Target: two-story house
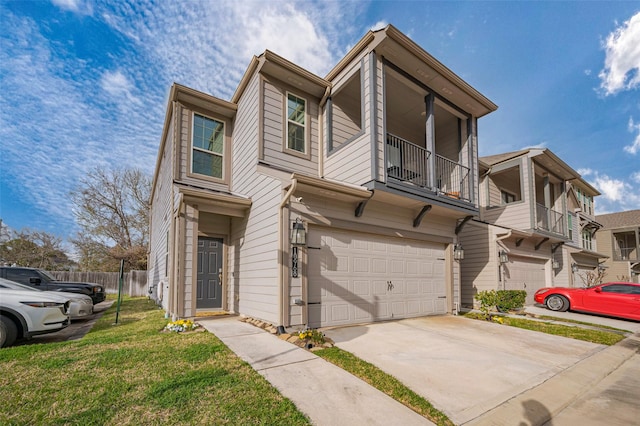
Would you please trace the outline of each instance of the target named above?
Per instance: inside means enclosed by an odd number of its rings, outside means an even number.
[[[279,325],[329,326],[452,312],[460,306],[459,233],[470,218],[478,214],[477,120],[498,107],[391,25],[383,29],[368,32],[323,79],[269,51],[253,58],[230,102],[175,84],[171,88],[152,189],[149,273],[152,295],[172,317],[188,317],[215,310],[239,313]]]
[[[607,281],[621,281],[640,282],[640,210],[631,210],[622,212],[599,215],[595,218],[603,227],[596,235],[599,249],[609,256],[604,263]]]
[[[586,245],[582,238],[583,233],[589,233],[588,241],[592,241],[592,234],[598,227],[593,216],[593,197],[599,193],[581,178],[579,174],[548,149],[528,149],[519,151],[479,158],[480,214],[467,224],[459,235],[459,241],[465,248],[465,258],[461,266],[462,281],[462,306],[474,307],[474,295],[483,290],[515,289],[527,291],[527,304],[532,304],[534,292],[540,288],[556,285],[566,286],[575,285],[577,274],[598,268],[598,259],[605,256],[596,253],[594,245]],[[590,204],[586,212],[581,204],[585,199],[579,198],[578,194],[588,194]]]

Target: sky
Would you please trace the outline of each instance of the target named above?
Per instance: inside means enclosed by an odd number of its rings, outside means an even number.
[[[70,195],[95,168],[138,168],[151,175],[154,170],[170,87],[173,81],[229,101],[253,55],[268,49],[323,77],[367,31],[392,24],[500,107],[478,121],[480,155],[490,155],[533,147],[549,148],[603,194],[596,198],[596,214],[640,208],[640,2],[605,1],[536,2],[496,1],[252,1],[197,0],[187,1],[98,1],[92,0],[0,1],[0,219],[14,230],[26,228],[48,231],[65,240],[77,233]]]

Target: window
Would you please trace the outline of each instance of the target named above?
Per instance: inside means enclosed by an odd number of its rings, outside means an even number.
[[[592,236],[591,232],[587,230],[583,230],[582,233],[582,248],[589,250],[593,250],[592,237]]]
[[[192,152],[192,172],[221,179],[223,178],[223,161],[224,139],[224,123],[198,114],[194,114],[193,119]]]
[[[601,287],[602,292],[612,293],[631,294],[640,294],[640,286],[636,286],[623,284],[612,284],[614,285],[605,286]]]
[[[567,216],[568,222],[568,236],[570,240],[573,240],[573,216],[572,214],[568,214]]]
[[[505,204],[512,203],[516,201],[516,197],[515,195],[505,191],[501,191],[501,199],[503,204]]]
[[[287,94],[287,149],[306,154],[306,101],[292,94]]]

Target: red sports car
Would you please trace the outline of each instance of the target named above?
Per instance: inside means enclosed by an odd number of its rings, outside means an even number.
[[[543,304],[552,311],[562,311],[573,310],[635,320],[640,322],[640,284],[625,282],[610,282],[587,288],[572,288],[558,287],[542,288],[535,293],[534,298],[537,303]]]

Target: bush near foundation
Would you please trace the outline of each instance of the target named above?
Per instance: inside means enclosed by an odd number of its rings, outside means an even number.
[[[490,290],[477,293],[474,298],[480,303],[480,309],[487,320],[491,320],[491,314],[489,313],[495,309],[501,312],[505,312],[513,310],[523,309],[526,298],[526,291],[522,290]]]

